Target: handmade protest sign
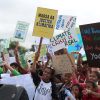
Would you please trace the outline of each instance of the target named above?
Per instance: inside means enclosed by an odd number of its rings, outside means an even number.
[[[16,29],[14,35],[14,39],[19,41],[23,41],[21,42],[25,41],[26,35],[29,27],[29,23],[21,21],[18,21],[16,27]]]
[[[84,47],[86,54],[88,62],[91,67],[100,67],[100,21],[99,23],[95,23],[83,25],[80,25],[80,29],[83,41]]]
[[[56,28],[58,30],[68,30],[66,29],[71,28],[75,26],[76,21],[76,17],[74,16],[69,16],[63,15],[59,15],[57,19]]]
[[[65,54],[61,55],[52,56],[53,66],[56,71],[56,74],[71,73],[72,73],[72,65],[70,61],[68,56]]]
[[[70,32],[73,38],[77,41],[78,41],[78,38],[75,32],[75,31],[76,17],[74,16],[60,15],[59,15],[57,20],[56,27],[57,30],[62,30]]]
[[[56,10],[44,8],[38,7],[37,10],[36,17],[34,25],[33,34],[33,36],[37,36],[42,37],[51,38],[53,35],[54,30],[56,22],[57,16],[57,12],[59,11]]]
[[[50,43],[52,47],[54,52],[61,49],[66,48],[67,45],[72,45],[76,42],[77,42],[73,37],[69,31],[66,31],[50,39]]]

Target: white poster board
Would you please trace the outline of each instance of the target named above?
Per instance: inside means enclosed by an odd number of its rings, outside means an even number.
[[[64,32],[58,35],[57,35],[54,37],[50,39],[50,43],[52,47],[54,52],[61,49],[66,48],[67,45],[75,45],[73,44],[77,42],[75,38],[72,36],[71,32],[67,31],[64,31]]]
[[[78,38],[75,32],[76,16],[71,16],[63,15],[59,15],[57,20],[56,27],[57,30],[62,30],[70,32],[73,38],[77,41],[78,41]]]
[[[25,41],[26,35],[29,27],[29,23],[21,21],[18,21],[17,23],[15,32],[14,37],[15,40],[22,41],[22,42]]]
[[[67,29],[72,27],[72,25],[75,25],[76,21],[76,17],[74,16],[60,15],[59,15],[57,19],[56,25],[56,29],[59,30],[67,30]]]
[[[10,77],[4,78],[0,80],[0,84],[10,84],[14,85],[23,86],[26,90],[28,94],[29,98],[29,100],[33,100],[33,98],[35,91],[35,86],[33,82],[30,74],[24,74],[26,75],[22,75]]]

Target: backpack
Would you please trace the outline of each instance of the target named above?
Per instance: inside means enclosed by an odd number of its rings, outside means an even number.
[[[0,84],[0,100],[29,100],[28,95],[26,91],[22,86],[10,85],[3,85],[1,86]]]

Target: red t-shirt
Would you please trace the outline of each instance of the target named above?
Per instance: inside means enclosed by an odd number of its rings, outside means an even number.
[[[92,94],[87,94],[89,95],[83,95],[83,99],[81,100],[100,100],[100,98],[99,98]],[[96,93],[100,93],[100,87],[96,92]]]

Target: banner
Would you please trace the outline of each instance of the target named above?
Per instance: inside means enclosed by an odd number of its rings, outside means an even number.
[[[6,77],[0,80],[0,84],[10,84],[19,86],[23,86],[26,90],[28,94],[29,98],[29,100],[33,100],[33,97],[35,93],[35,86],[33,82],[30,74],[24,74],[26,75],[21,75],[17,76],[9,77],[6,78]]]
[[[25,41],[26,35],[29,27],[29,23],[24,22],[22,21],[18,21],[16,27],[16,29],[14,35],[14,39],[19,41],[23,41],[21,42]]]
[[[88,62],[91,67],[100,67],[100,22],[98,23],[88,24],[84,25],[80,25],[80,29],[83,41],[84,47],[86,54]]]
[[[44,8],[38,7],[37,10],[36,17],[34,25],[33,34],[33,36],[37,36],[42,37],[51,38],[53,35],[54,30],[56,22],[57,16],[58,11],[56,10]]]
[[[67,55],[68,54],[62,54],[64,55],[53,56],[52,58],[53,62],[53,66],[56,72],[56,74],[70,73],[72,73],[72,66],[70,61]]]

